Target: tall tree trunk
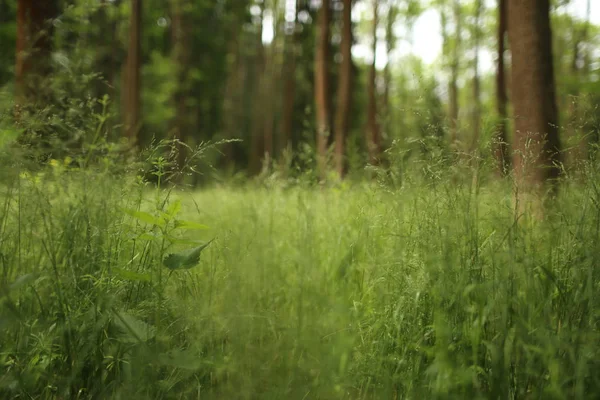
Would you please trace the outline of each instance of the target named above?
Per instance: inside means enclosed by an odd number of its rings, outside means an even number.
[[[223,97],[223,115],[225,116],[223,123],[224,136],[228,139],[232,139],[239,135],[242,128],[240,123],[243,119],[244,106],[241,100],[244,84],[246,81],[246,66],[243,60],[242,47],[240,43],[240,34],[237,28],[234,32],[228,45],[228,53],[232,58],[228,65],[228,74]],[[234,169],[237,161],[235,153],[236,147],[236,143],[228,143],[223,146],[223,162],[222,166],[230,170]]]
[[[507,175],[510,167],[510,158],[508,141],[507,136],[507,118],[508,118],[507,105],[508,101],[505,62],[506,37],[508,26],[508,7],[507,0],[498,0],[498,24],[497,39],[498,43],[497,52],[496,87],[496,102],[498,122],[494,139],[492,144],[494,157],[497,163],[498,170],[501,176]]]
[[[335,124],[335,160],[336,170],[340,178],[344,177],[345,169],[345,146],[348,133],[348,128],[349,116],[352,98],[352,56],[351,52],[352,44],[352,0],[343,0],[342,27],[342,35],[340,49],[342,59],[340,64],[338,90],[338,97]]]
[[[57,7],[54,0],[48,0],[41,2],[33,0],[18,0],[17,7],[17,28],[15,74],[15,81],[17,112],[17,117],[21,106],[30,103],[34,103],[41,94],[41,80],[45,79],[50,72],[50,57],[52,49],[52,24],[50,20],[57,15]]]
[[[258,3],[261,8],[260,15],[260,20],[257,35],[255,38],[256,44],[256,52],[254,65],[255,75],[253,92],[255,93],[253,107],[251,138],[249,160],[249,175],[257,175],[261,169],[261,160],[264,153],[264,124],[265,120],[264,115],[264,92],[265,66],[266,62],[265,57],[265,50],[262,42],[262,38],[264,26],[264,2]]]
[[[379,124],[377,118],[377,107],[376,84],[377,75],[376,66],[377,33],[378,21],[378,7],[377,0],[373,0],[372,3],[373,8],[372,45],[373,59],[369,69],[369,74],[367,86],[368,97],[367,120],[367,146],[369,157],[369,163],[373,165],[378,165],[381,149],[381,144],[379,128]]]
[[[458,79],[460,63],[459,64],[461,40],[461,19],[462,19],[459,0],[454,0],[453,5],[453,15],[455,26],[454,32],[455,40],[452,53],[451,70],[451,76],[449,86],[449,107],[450,121],[451,143],[456,146],[458,139],[458,125],[459,110],[458,87]]]
[[[329,89],[330,91],[329,76],[330,32],[331,15],[330,0],[322,0],[322,4],[319,11],[317,27],[315,61],[314,71],[315,93],[317,163],[317,169],[321,178],[324,178],[326,173],[327,153],[330,130],[330,118]]]
[[[281,127],[282,135],[279,148],[281,153],[284,151],[290,151],[292,147],[294,109],[296,90],[296,53],[299,40],[298,15],[300,4],[300,0],[296,0],[295,5],[295,18],[293,24],[293,31],[287,34],[285,45],[284,78],[284,85],[283,108],[282,123]]]
[[[545,183],[558,177],[561,168],[556,164],[560,161],[559,151],[560,145],[558,130],[558,115],[555,92],[549,0],[509,0],[509,35],[512,54],[512,89],[515,125],[515,150],[514,161],[515,177],[520,191],[535,187],[540,187]]]
[[[124,96],[125,130],[126,135],[132,145],[137,144],[139,137],[141,105],[141,79],[140,75],[141,63],[141,32],[142,28],[141,24],[142,14],[142,0],[131,0],[131,6],[129,30],[129,40],[125,74]]]
[[[265,71],[265,86],[266,94],[264,98],[266,102],[265,119],[263,138],[264,144],[263,161],[269,163],[273,157],[274,141],[274,135],[276,119],[276,109],[279,103],[272,94],[277,92],[276,88],[280,78],[281,69],[279,64],[278,49],[279,41],[278,33],[281,29],[281,22],[279,6],[279,0],[271,0],[271,6],[274,36],[270,44]]]
[[[476,0],[475,4],[474,33],[474,44],[475,50],[473,70],[474,75],[473,80],[473,100],[474,104],[473,115],[473,139],[471,151],[475,151],[479,145],[481,125],[481,89],[479,71],[479,56],[481,35],[480,22],[483,4],[482,5],[482,0]]]

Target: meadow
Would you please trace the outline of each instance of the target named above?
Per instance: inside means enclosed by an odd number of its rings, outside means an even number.
[[[587,399],[600,397],[600,342],[599,321],[600,187],[591,163],[586,183],[566,183],[543,218],[515,211],[511,183],[458,183],[444,176],[394,185],[346,182],[325,186],[285,185],[272,181],[239,185],[213,185],[194,191],[148,185],[135,178],[117,178],[108,172],[70,170],[55,160],[42,174],[4,171],[0,202],[1,317],[0,322],[0,398],[71,399],[111,398],[116,399],[283,399]]]

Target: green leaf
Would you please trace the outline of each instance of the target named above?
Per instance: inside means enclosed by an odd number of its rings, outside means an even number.
[[[169,206],[166,212],[168,215],[172,217],[176,215],[180,212],[181,208],[181,201],[178,199],[169,205]]]
[[[176,220],[175,223],[175,227],[178,228],[190,230],[204,230],[209,229],[209,227],[205,225],[201,224],[191,221],[180,220]]]
[[[115,311],[114,313],[115,317],[114,324],[118,331],[117,338],[121,343],[129,343],[146,342],[156,336],[156,328],[123,311]]]
[[[158,217],[146,212],[128,209],[122,209],[123,212],[133,217],[142,222],[163,227],[164,227],[166,221],[162,218]]]
[[[200,242],[196,240],[192,240],[184,238],[181,238],[170,235],[165,235],[165,238],[172,244],[177,244],[193,246],[197,246],[202,244],[204,242]]]
[[[214,239],[200,246],[184,251],[177,253],[172,253],[166,256],[162,263],[169,269],[172,270],[189,269],[196,266],[199,262],[201,252],[211,243]]]
[[[123,279],[133,281],[137,281],[150,282],[152,277],[148,274],[141,273],[127,270],[119,268],[112,268],[112,271],[118,276]]]
[[[158,240],[162,238],[162,235],[145,232],[137,236],[136,239],[141,240],[147,240],[151,241]]]

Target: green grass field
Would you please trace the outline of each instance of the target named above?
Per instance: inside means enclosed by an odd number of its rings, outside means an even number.
[[[510,185],[475,188],[448,182],[409,184],[394,189],[374,184],[314,188],[267,186],[215,187],[193,192],[155,190],[131,181],[89,172],[71,172],[36,179],[29,176],[5,180],[0,193],[0,271],[2,275],[0,329],[0,398],[40,399],[272,399],[591,399],[600,397],[600,193],[594,184],[564,186],[556,206],[541,219],[515,213]],[[197,259],[192,250],[214,238]]]

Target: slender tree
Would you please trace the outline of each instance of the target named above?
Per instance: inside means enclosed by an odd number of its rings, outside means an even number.
[[[321,177],[325,176],[326,169],[328,141],[330,133],[330,105],[329,92],[330,88],[329,79],[329,73],[330,35],[331,13],[330,0],[323,0],[318,13],[315,59],[314,72],[316,124],[317,168]]]
[[[57,6],[54,0],[40,2],[33,0],[17,0],[17,29],[15,75],[16,97],[18,107],[33,101],[40,95],[41,80],[47,77],[50,72],[50,56],[52,49],[52,24],[50,20],[57,15]]]
[[[379,157],[381,152],[381,141],[379,125],[377,118],[377,101],[376,88],[377,70],[376,65],[377,35],[378,21],[379,23],[378,12],[378,4],[377,0],[372,0],[373,17],[372,26],[372,47],[373,59],[369,69],[369,73],[367,87],[368,102],[367,111],[367,126],[366,139],[369,157],[369,161],[372,165],[376,165],[379,161]]]
[[[131,4],[129,30],[129,42],[128,47],[127,60],[125,65],[124,100],[125,133],[131,143],[134,144],[138,142],[138,134],[140,126],[141,100],[141,45],[142,23],[142,0],[131,0]]]
[[[255,43],[254,72],[254,84],[252,89],[254,94],[252,122],[250,145],[249,164],[249,173],[252,175],[258,174],[261,169],[261,162],[264,152],[264,136],[265,120],[264,113],[265,83],[266,52],[262,40],[264,27],[265,7],[264,1],[256,4],[260,7],[260,12],[258,18],[258,28],[254,39]]]
[[[264,82],[266,93],[264,97],[265,105],[265,111],[264,115],[265,119],[263,137],[264,149],[262,158],[268,162],[273,158],[274,140],[277,106],[280,104],[272,93],[278,92],[276,89],[280,80],[281,67],[279,49],[279,33],[282,27],[281,24],[282,20],[279,8],[279,0],[270,0],[274,36],[266,54],[267,60],[265,68],[265,73]]]
[[[558,131],[558,116],[555,92],[549,0],[509,0],[508,14],[509,18],[509,34],[512,56],[512,89],[515,125],[515,149],[514,162],[515,176],[519,190],[523,191],[532,187],[540,187],[545,183],[558,177],[560,169],[558,165],[560,146]]]
[[[493,153],[496,160],[498,171],[503,176],[508,173],[510,165],[510,158],[507,134],[507,120],[508,116],[507,107],[508,100],[506,78],[505,58],[508,17],[507,13],[508,9],[507,0],[498,0],[497,49],[496,82],[496,105],[498,122],[493,143]]]
[[[352,101],[352,55],[351,51],[352,45],[352,0],[343,0],[342,24],[342,34],[340,47],[341,57],[341,61],[339,69],[338,81],[337,105],[335,121],[335,166],[339,177],[343,177],[345,170],[345,146],[348,133],[349,114]]]

